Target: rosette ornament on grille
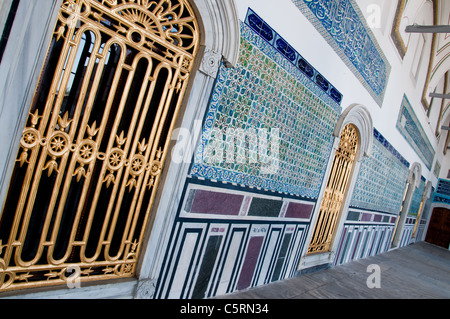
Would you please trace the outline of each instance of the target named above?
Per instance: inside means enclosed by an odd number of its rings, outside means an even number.
[[[198,25],[194,13],[187,0],[63,0],[48,51],[21,139],[7,197],[0,218],[0,291],[65,283],[74,265],[78,268],[81,281],[133,276],[169,143],[171,134],[187,85],[199,43]]]

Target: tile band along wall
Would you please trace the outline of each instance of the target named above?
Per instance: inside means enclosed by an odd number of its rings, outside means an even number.
[[[246,191],[241,191],[236,188],[226,189],[220,187],[220,183],[209,182],[205,183],[201,183],[194,179],[188,179],[185,198],[179,216],[183,218],[198,218],[202,219],[206,218],[223,219],[239,219],[251,217],[264,217],[283,222],[287,220],[309,221],[311,217],[316,203],[313,201],[304,201],[295,199],[292,197],[285,197],[271,196],[267,194],[258,194]]]
[[[342,100],[342,94],[321,74],[312,66],[273,29],[249,7],[245,23],[248,25],[293,64],[297,67],[314,82],[337,103],[340,104]]]

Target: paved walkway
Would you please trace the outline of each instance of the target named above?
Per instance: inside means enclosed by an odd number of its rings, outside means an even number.
[[[354,299],[369,298],[381,298],[385,299],[400,298],[416,299],[429,298],[450,298],[450,251],[424,242],[414,244],[404,247],[376,256],[362,259],[328,269],[263,286],[249,289],[224,296],[216,297],[222,299],[305,299],[318,298],[337,299],[350,298]],[[367,281],[374,284],[378,283],[372,278],[367,278],[375,273],[366,271],[370,264],[380,265],[380,288],[368,288]]]

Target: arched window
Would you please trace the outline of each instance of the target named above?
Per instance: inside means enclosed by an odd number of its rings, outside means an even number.
[[[308,254],[327,252],[331,250],[337,227],[339,224],[340,217],[345,199],[347,194],[359,145],[359,135],[357,127],[352,124],[347,124],[343,129],[341,133],[339,145],[334,158],[332,167],[320,208],[314,231],[308,250]]]
[[[0,216],[0,291],[66,283],[71,271],[76,270],[81,280],[107,279],[133,276],[147,225],[174,124],[182,102],[199,44],[198,25],[193,11],[186,0],[149,1],[145,0],[66,0],[62,5],[23,133],[6,200]]]

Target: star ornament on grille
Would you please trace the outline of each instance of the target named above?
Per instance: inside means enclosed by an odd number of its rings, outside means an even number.
[[[65,149],[66,143],[65,139],[60,136],[56,136],[58,137],[54,137],[50,143],[52,151],[59,152]]]
[[[121,159],[121,156],[119,154],[115,153],[111,155],[110,159],[110,163],[115,166],[116,166],[120,163]]]
[[[30,133],[26,133],[24,136],[24,141],[28,144],[33,144],[36,140],[36,138],[34,134]]]
[[[116,169],[119,168],[122,163],[122,155],[121,153],[117,151],[113,151],[110,155],[108,160],[111,167]]]
[[[92,147],[89,145],[83,145],[80,150],[80,155],[83,159],[87,159],[91,157],[93,153]]]

